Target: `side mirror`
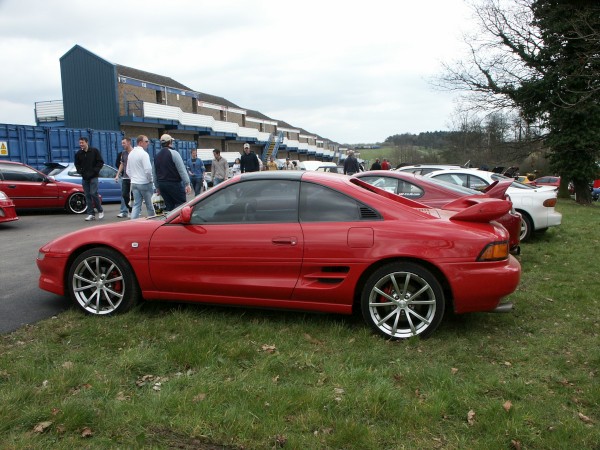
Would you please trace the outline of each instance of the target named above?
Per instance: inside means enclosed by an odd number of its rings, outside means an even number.
[[[46,176],[43,180],[44,183],[50,183],[55,182],[55,178],[52,176]]]
[[[184,224],[189,224],[191,220],[192,212],[192,207],[190,206],[186,206],[181,209],[180,213],[181,221]]]

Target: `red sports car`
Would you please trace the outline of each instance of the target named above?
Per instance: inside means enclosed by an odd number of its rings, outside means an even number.
[[[8,196],[2,191],[0,191],[0,223],[18,220],[18,217],[15,208],[14,204]]]
[[[403,171],[367,171],[358,173],[354,176],[387,191],[419,202],[431,207],[458,210],[463,209],[466,205],[456,199],[462,199],[468,202],[469,197],[485,195],[491,198],[508,199],[506,191],[513,180],[493,184],[487,187],[483,192],[450,183],[434,178],[428,178],[414,173]],[[511,253],[519,255],[520,251],[521,215],[512,208],[507,214],[497,219],[509,232],[510,238],[509,244]]]
[[[80,214],[86,211],[86,201],[82,186],[74,183],[57,181],[29,166],[18,162],[0,161],[0,190],[4,191],[12,200],[17,209],[40,209],[63,208],[72,213]]]
[[[188,202],[166,216],[98,226],[71,233],[50,242],[40,249],[37,262],[40,272],[39,287],[70,299],[88,314],[101,315],[127,311],[139,300],[163,300],[352,314],[357,309],[374,331],[390,339],[429,335],[438,327],[447,306],[457,313],[480,311],[508,311],[513,305],[499,302],[516,289],[520,276],[520,264],[509,252],[508,232],[494,220],[510,210],[510,202],[475,195],[468,206],[457,212],[431,208],[385,191],[360,180],[342,175],[305,171],[267,171],[238,175]]]

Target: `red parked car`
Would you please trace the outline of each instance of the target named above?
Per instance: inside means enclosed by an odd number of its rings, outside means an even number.
[[[10,198],[2,191],[0,191],[0,223],[18,220],[18,216],[17,215],[14,204]]]
[[[422,203],[430,207],[457,210],[464,209],[470,197],[484,195],[491,198],[507,199],[506,191],[513,180],[493,183],[482,192],[433,178],[429,178],[413,173],[405,171],[368,171],[358,173],[354,176],[387,191]],[[497,219],[509,232],[511,253],[516,254],[520,252],[521,215],[512,208],[507,214]],[[463,201],[456,202],[457,199],[463,199]]]
[[[472,205],[457,212],[431,208],[385,191],[356,178],[312,171],[265,171],[238,175],[174,210],[166,216],[102,225],[67,234],[41,247],[36,261],[40,272],[39,285],[42,289],[68,297],[87,314],[103,315],[127,311],[139,300],[162,300],[350,314],[357,309],[372,329],[387,338],[396,339],[429,335],[439,326],[447,306],[457,313],[510,310],[513,304],[499,302],[516,289],[520,276],[520,264],[509,252],[508,231],[494,220],[510,210],[509,202],[480,196],[473,199]]]
[[[535,186],[553,186],[557,188],[561,185],[560,184],[561,177],[557,176],[544,176],[533,180],[531,184]]]
[[[86,201],[82,186],[74,183],[57,181],[29,166],[18,162],[0,161],[0,190],[4,191],[12,200],[17,209],[39,209],[62,208],[72,213],[80,214],[86,211]]]

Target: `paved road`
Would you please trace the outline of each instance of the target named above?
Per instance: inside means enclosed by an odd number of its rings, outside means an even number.
[[[85,215],[74,215],[61,212],[43,213],[19,213],[19,221],[0,224],[0,333],[11,332],[26,324],[34,323],[60,313],[71,305],[66,299],[38,288],[38,280],[39,272],[36,265],[37,250],[47,242],[68,232],[102,223],[116,222],[126,220],[115,217],[119,211],[119,204],[104,204],[105,214],[104,221],[84,222]]]

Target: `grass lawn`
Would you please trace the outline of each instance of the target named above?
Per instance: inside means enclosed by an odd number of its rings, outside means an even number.
[[[517,309],[510,314],[472,314],[447,318],[430,339],[390,342],[373,335],[359,317],[353,317],[167,304],[144,304],[128,314],[106,318],[88,317],[74,310],[0,338],[0,441],[2,449],[80,448],[289,449],[600,449],[600,278],[598,268],[600,206],[582,207],[569,200],[560,200],[558,208],[563,214],[563,224],[522,245],[522,279],[518,291],[510,297]]]

